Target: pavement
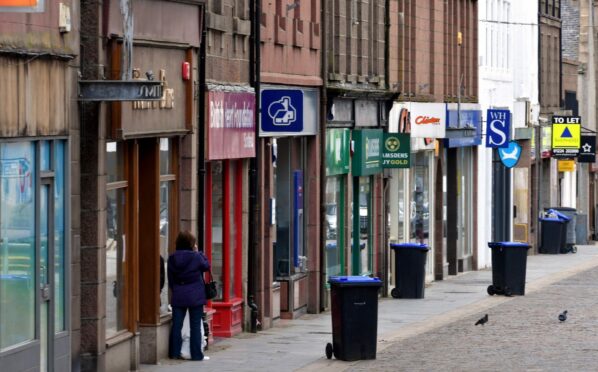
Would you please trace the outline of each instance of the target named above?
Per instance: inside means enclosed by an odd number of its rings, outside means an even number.
[[[165,359],[158,365],[141,365],[141,371],[308,371],[361,371],[442,370],[455,371],[501,370],[526,371],[598,370],[598,251],[598,246],[579,246],[576,254],[528,256],[525,297],[487,296],[486,289],[492,282],[491,270],[483,270],[465,273],[442,281],[433,282],[426,290],[424,299],[414,300],[383,298],[379,300],[377,360],[346,362],[325,357],[325,345],[332,340],[330,313],[309,314],[292,321],[280,320],[276,327],[255,334],[245,333],[230,339],[217,339],[206,353],[211,360],[198,362]],[[569,312],[569,320],[560,324],[557,315],[566,308]],[[474,326],[475,321],[487,313],[490,321],[484,326]]]

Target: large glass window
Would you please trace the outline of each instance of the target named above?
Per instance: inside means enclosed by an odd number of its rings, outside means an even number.
[[[35,290],[36,286],[35,273],[35,215],[37,207],[35,203],[35,191],[36,186],[35,169],[35,145],[30,142],[25,143],[12,143],[0,144],[0,350],[34,339],[35,331]]]
[[[359,177],[359,238],[360,274],[366,274],[372,272],[372,263],[371,258],[372,254],[371,233],[371,217],[372,213],[371,196],[371,177]]]
[[[234,161],[230,161],[229,178],[229,217],[228,215],[230,229],[229,238],[230,243],[229,258],[228,260],[230,277],[228,290],[231,298],[235,298],[235,259],[236,255],[240,255],[242,251],[240,247],[237,247],[237,229],[241,227],[235,223],[235,213],[241,205],[241,200],[237,200],[236,186],[238,182],[242,182],[242,180],[237,180],[237,173],[236,169],[242,165]]]
[[[211,268],[213,277],[218,284],[218,299],[221,300],[223,292],[223,263],[223,214],[224,204],[223,181],[223,161],[212,161],[210,165],[212,189],[211,191],[212,195],[212,254]]]
[[[426,152],[419,152],[412,155],[411,183],[412,197],[410,208],[410,237],[413,242],[429,244],[430,222],[429,197],[430,196],[429,185],[429,176],[428,157]]]
[[[473,255],[472,244],[472,206],[472,178],[473,168],[472,149],[468,147],[458,148],[457,155],[458,166],[457,169],[457,196],[458,208],[457,215],[458,219],[457,226],[458,230],[457,251],[459,258],[465,258]]]
[[[161,274],[160,303],[160,313],[167,313],[169,300],[168,295],[168,282],[166,273],[168,257],[171,251],[171,245],[173,244],[170,233],[170,229],[173,211],[172,204],[172,194],[174,187],[175,176],[172,164],[172,140],[167,138],[161,138],[159,147],[160,153],[160,190],[159,194],[160,202],[160,220],[159,224],[160,246],[160,255],[164,262],[164,275]]]
[[[326,177],[325,196],[325,218],[324,225],[326,238],[325,243],[326,273],[328,278],[330,276],[341,275],[342,271],[341,267],[342,263],[341,256],[342,246],[341,241],[342,227],[342,216],[341,211],[342,205],[341,190],[343,176]]]
[[[109,182],[107,186],[106,213],[107,222],[106,237],[106,337],[109,338],[125,328],[125,303],[124,299],[125,285],[124,269],[126,258],[126,241],[125,227],[127,202],[126,198],[127,184],[124,174],[124,146],[122,142],[108,142],[106,147],[107,161],[107,173]]]

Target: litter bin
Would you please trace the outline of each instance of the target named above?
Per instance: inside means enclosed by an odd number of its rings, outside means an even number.
[[[576,245],[576,228],[577,212],[575,208],[565,207],[552,207],[547,209],[547,213],[551,211],[556,214],[563,218],[568,218],[568,222],[566,225],[566,243],[565,247],[561,251],[561,253],[576,252],[575,243]]]
[[[530,247],[528,243],[514,242],[489,242],[488,244],[492,251],[492,276],[493,284],[488,287],[487,291],[489,295],[502,294],[509,296],[514,295],[525,295],[525,286],[527,255],[527,251]]]
[[[352,361],[376,358],[378,308],[378,292],[382,284],[381,279],[359,276],[338,276],[328,278],[331,286],[331,307],[333,342],[326,345],[326,355],[329,360],[334,353],[335,358],[346,361]]]
[[[398,298],[419,299],[424,298],[425,280],[425,269],[427,254],[429,248],[426,244],[412,243],[402,243],[396,244],[392,243],[389,247],[395,251],[395,287],[391,292],[392,298]]]
[[[541,245],[539,249],[539,253],[550,254],[558,254],[567,250],[566,243],[566,238],[568,218],[562,214],[553,210],[549,210],[545,213],[545,217],[540,217],[541,229]]]

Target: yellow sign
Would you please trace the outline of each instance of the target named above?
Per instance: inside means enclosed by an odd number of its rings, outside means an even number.
[[[558,172],[575,172],[575,161],[573,160],[558,160],[557,167],[558,165]]]
[[[552,149],[570,149],[574,148],[578,149],[581,144],[581,124],[561,124],[553,123],[552,128]]]

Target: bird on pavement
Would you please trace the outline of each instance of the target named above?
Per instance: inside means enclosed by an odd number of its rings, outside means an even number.
[[[567,313],[568,311],[566,310],[564,311],[560,314],[558,316],[559,321],[564,322],[566,319],[567,321]]]
[[[475,324],[476,326],[479,325],[483,325],[488,322],[488,314],[485,314],[485,316],[479,319]]]

